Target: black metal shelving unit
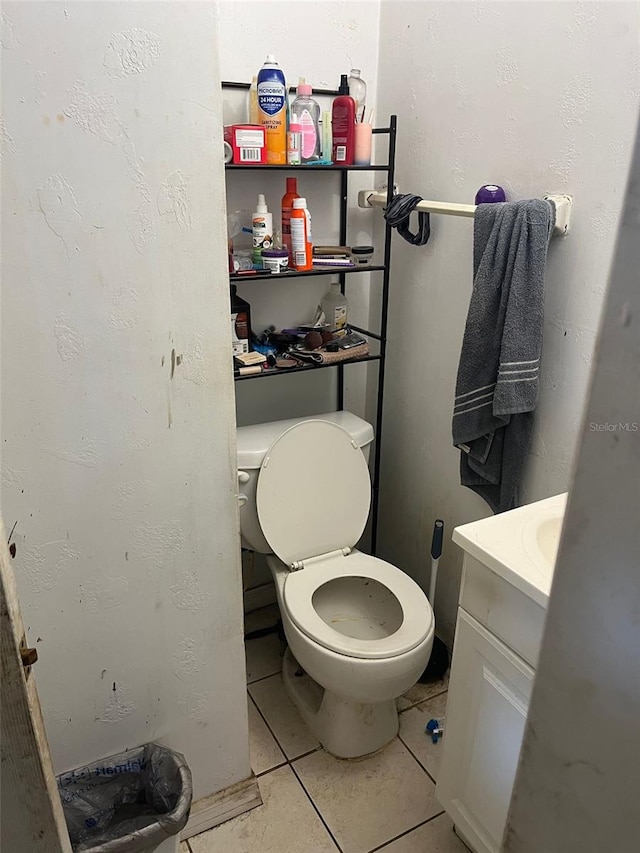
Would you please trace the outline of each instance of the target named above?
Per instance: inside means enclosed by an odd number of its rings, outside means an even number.
[[[382,425],[385,373],[392,228],[385,222],[384,249],[382,263],[350,268],[339,267],[323,267],[303,272],[288,271],[283,273],[258,273],[254,275],[230,274],[230,283],[234,283],[324,275],[338,275],[341,291],[345,292],[347,275],[368,272],[382,275],[382,295],[379,333],[349,324],[351,328],[379,343],[379,354],[327,365],[306,364],[285,369],[276,369],[257,374],[236,377],[235,382],[266,379],[271,376],[327,369],[337,370],[337,410],[344,409],[344,372],[350,365],[366,362],[378,362],[378,383],[372,480],[371,533],[371,554],[376,555],[378,519]],[[286,166],[225,164],[226,171],[277,170],[303,171],[307,173],[332,171],[340,173],[340,202],[339,245],[347,245],[349,172],[383,172],[388,174],[387,185],[387,199],[391,201],[394,183],[397,117],[391,114],[388,126],[373,128],[373,134],[388,136],[388,151],[387,162],[368,166]],[[248,90],[250,84],[223,81],[222,88]],[[337,90],[313,89],[313,94],[333,96],[339,95]]]

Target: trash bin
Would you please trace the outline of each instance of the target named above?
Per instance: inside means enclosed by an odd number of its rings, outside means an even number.
[[[140,853],[154,850],[168,838],[177,835],[187,823],[192,797],[192,784],[191,773],[183,755],[154,743],[107,758],[57,777],[58,787],[73,850],[77,853]]]

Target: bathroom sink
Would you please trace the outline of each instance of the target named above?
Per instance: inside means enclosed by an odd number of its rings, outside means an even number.
[[[547,564],[554,565],[556,559],[559,543],[562,524],[562,517],[558,516],[557,517],[549,518],[539,523],[535,521],[535,546],[538,552],[535,557],[541,556],[543,561]]]
[[[454,530],[453,540],[483,564],[546,608],[559,544],[567,497],[565,493],[503,513],[458,527]]]

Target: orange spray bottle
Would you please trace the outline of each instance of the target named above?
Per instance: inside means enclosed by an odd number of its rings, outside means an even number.
[[[311,270],[313,268],[312,257],[313,251],[311,229],[311,218],[306,203],[306,198],[294,198],[290,221],[291,231],[291,244],[292,264],[293,268],[299,271]]]
[[[293,205],[293,201],[299,197],[297,191],[297,179],[292,177],[286,177],[286,191],[282,198],[281,206],[282,228],[282,240],[283,248],[287,250],[289,254],[289,265],[292,265],[293,260],[291,250],[291,229],[290,222]]]

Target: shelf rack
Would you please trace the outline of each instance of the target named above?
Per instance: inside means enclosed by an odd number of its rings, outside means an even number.
[[[288,368],[265,370],[261,373],[235,377],[236,382],[246,381],[331,368],[337,371],[337,391],[336,408],[341,411],[344,407],[344,372],[350,365],[368,362],[378,362],[378,379],[372,473],[371,552],[375,557],[377,548],[383,403],[384,393],[392,229],[385,221],[383,263],[364,265],[351,268],[339,267],[326,267],[300,272],[291,270],[281,273],[233,274],[229,276],[230,283],[248,283],[258,281],[326,275],[337,276],[344,294],[347,275],[355,273],[371,273],[382,274],[382,292],[379,333],[374,332],[349,324],[352,329],[378,342],[379,353],[328,365],[306,364]],[[388,126],[374,128],[372,134],[388,136],[388,151],[387,162],[365,166],[311,166],[307,165],[289,166],[225,164],[225,171],[255,170],[274,171],[289,170],[293,171],[320,172],[333,171],[339,174],[340,188],[339,245],[346,245],[347,237],[348,191],[348,180],[350,172],[387,172],[387,192],[382,194],[388,204],[392,197],[394,181],[397,123],[397,117],[391,114]],[[222,88],[245,90],[249,89],[249,84],[223,81]],[[313,89],[313,94],[319,95],[338,96],[337,90]]]

